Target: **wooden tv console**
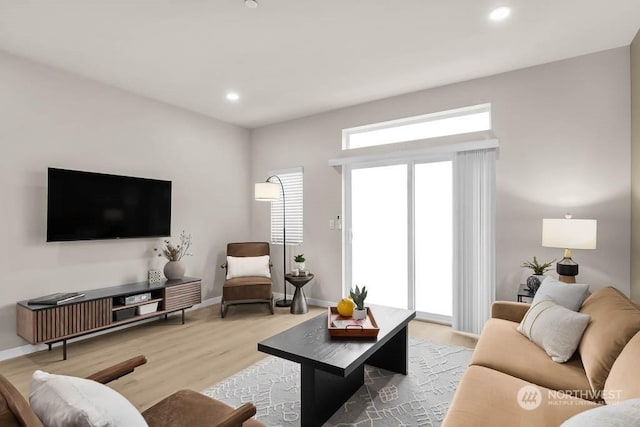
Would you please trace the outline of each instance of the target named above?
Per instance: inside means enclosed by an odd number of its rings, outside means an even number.
[[[141,282],[112,287],[83,291],[83,297],[58,305],[29,305],[27,301],[17,302],[16,312],[17,334],[32,344],[47,343],[50,351],[53,343],[63,342],[63,359],[67,360],[67,340],[76,337],[162,315],[167,316],[170,312],[182,311],[182,323],[185,323],[185,309],[201,302],[201,279],[185,277],[179,280],[164,280],[158,283]],[[158,302],[157,311],[119,320],[119,311]],[[122,303],[122,298],[139,294],[151,293],[151,300],[126,305]]]

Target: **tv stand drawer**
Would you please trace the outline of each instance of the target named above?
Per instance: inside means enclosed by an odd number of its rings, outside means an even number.
[[[201,303],[201,281],[168,287],[165,290],[165,310],[168,311],[178,310],[189,307]]]

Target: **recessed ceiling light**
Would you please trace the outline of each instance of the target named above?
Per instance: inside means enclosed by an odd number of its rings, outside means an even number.
[[[234,92],[228,92],[226,95],[226,99],[233,102],[238,101],[240,97],[238,93]]]
[[[254,9],[258,7],[258,3],[257,0],[244,0],[244,4],[247,8],[251,8]]]
[[[510,16],[511,10],[509,7],[503,6],[502,7],[498,7],[493,10],[489,15],[489,18],[494,21],[501,21]]]

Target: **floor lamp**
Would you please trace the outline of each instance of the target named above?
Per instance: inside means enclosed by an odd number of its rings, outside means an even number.
[[[280,178],[276,175],[271,175],[264,182],[256,183],[254,196],[256,201],[266,201],[273,202],[280,199],[280,194],[282,194],[283,210],[283,277],[284,299],[276,301],[276,306],[281,307],[290,307],[292,301],[287,299],[286,280],[284,276],[286,273],[286,222],[285,199],[285,193],[283,184]],[[278,183],[271,182],[271,178],[277,179]]]

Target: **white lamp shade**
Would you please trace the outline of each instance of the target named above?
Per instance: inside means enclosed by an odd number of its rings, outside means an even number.
[[[255,200],[260,201],[276,201],[280,199],[280,185],[277,183],[265,182],[255,183],[255,193],[254,191]]]
[[[542,236],[542,246],[547,247],[570,249],[596,249],[597,233],[597,220],[589,219],[543,219]]]

